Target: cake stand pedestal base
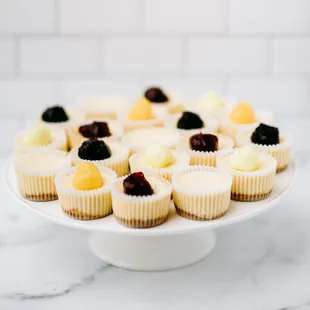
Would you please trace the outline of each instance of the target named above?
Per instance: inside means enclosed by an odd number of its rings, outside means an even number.
[[[179,234],[175,235],[143,236],[136,236],[113,233],[91,233],[89,240],[89,244],[91,249],[94,254],[108,264],[127,269],[145,271],[153,271],[168,270],[178,268],[198,262],[207,256],[212,250],[216,243],[216,235],[211,229],[207,230]]]

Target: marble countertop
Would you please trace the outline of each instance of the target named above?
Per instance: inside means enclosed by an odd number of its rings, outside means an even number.
[[[166,272],[138,272],[119,269],[105,264],[91,253],[87,243],[88,233],[65,228],[54,224],[30,212],[17,204],[5,190],[1,189],[0,196],[0,310],[20,309],[24,310],[73,309],[136,309],[168,309],[205,309],[296,310],[310,309],[310,212],[307,194],[309,190],[310,154],[309,147],[298,138],[296,154],[299,170],[295,185],[284,199],[277,207],[265,214],[242,223],[217,230],[217,245],[211,254],[201,262],[185,268]],[[307,120],[301,127],[300,122],[297,130],[306,130],[310,124]],[[287,125],[292,128],[297,128],[296,123]]]

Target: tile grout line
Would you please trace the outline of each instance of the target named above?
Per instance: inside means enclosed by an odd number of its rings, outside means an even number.
[[[188,36],[184,36],[182,39],[181,44],[182,51],[181,52],[181,75],[184,76],[188,75],[189,74],[190,62],[190,39]]]
[[[94,38],[99,37],[103,35],[108,38],[125,38],[129,39],[142,38],[182,38],[184,35],[184,33],[174,32],[145,32],[145,31],[136,33],[129,31],[121,31],[97,33],[62,33],[59,28],[59,32],[49,33],[18,33],[17,35],[22,37],[26,39],[37,39],[60,38],[72,38],[81,39]],[[194,32],[192,33],[187,33],[188,36],[195,39],[241,39],[246,39],[250,40],[259,39],[275,39],[273,38],[282,39],[310,39],[310,33],[287,34],[275,33],[231,33],[227,32],[201,33]],[[13,37],[11,34],[0,34],[0,39],[5,39]],[[57,24],[61,24],[58,21]],[[138,29],[141,30],[146,30],[144,29]],[[56,32],[56,26],[55,29]]]
[[[307,110],[308,117],[310,120],[310,77],[308,77],[307,82],[306,88],[307,92],[306,94]]]
[[[268,77],[272,77],[274,72],[273,73],[274,63],[273,51],[274,43],[274,39],[272,38],[267,38],[266,41],[266,72],[268,76]]]
[[[21,73],[21,37],[18,35],[14,37],[14,52],[15,70],[15,77],[20,77]]]
[[[139,33],[144,34],[146,30],[146,5],[145,0],[140,0],[138,3],[138,13],[140,17],[138,20],[138,29]]]
[[[226,34],[230,36],[230,0],[226,0],[226,5],[225,16],[226,14],[225,18],[224,27],[225,25],[224,33],[224,35],[226,30]]]
[[[69,79],[78,80],[93,79],[95,80],[105,78],[117,79],[120,78],[137,78],[141,75],[138,71],[137,73],[127,72],[108,73],[104,72],[84,72],[74,73],[70,72],[56,73],[47,72],[45,73],[24,73],[19,75],[18,78],[25,81],[35,81],[40,80],[44,81],[55,80],[64,80]],[[192,78],[209,78],[220,79],[240,77],[245,78],[268,78],[269,76],[266,72],[260,73],[242,73],[238,72],[232,73],[222,73],[218,74],[214,72],[187,72],[185,77]],[[184,73],[150,72],[142,73],[145,76],[149,78],[165,77],[168,78],[179,78],[184,77]],[[296,79],[302,78],[306,79],[310,78],[310,73],[278,73],[270,76],[275,79],[279,78]],[[11,74],[0,74],[0,81],[13,81],[17,78]]]
[[[99,38],[98,39],[98,43],[97,41],[98,47],[97,55],[98,59],[98,72],[106,76],[106,72],[105,59],[106,56],[105,51],[105,46],[106,42],[105,41],[105,37],[103,36]]]
[[[60,4],[59,0],[54,0],[54,23],[55,21],[54,30],[56,35],[60,35],[61,33],[61,17],[60,19],[61,13]]]

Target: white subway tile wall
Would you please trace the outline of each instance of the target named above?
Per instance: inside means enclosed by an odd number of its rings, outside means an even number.
[[[57,88],[57,82],[53,80],[48,80],[12,79],[10,80],[0,80],[0,87],[1,113],[0,111],[1,119],[11,117],[35,116],[37,117],[44,106],[52,105],[58,102],[59,98]]]
[[[291,115],[298,116],[298,114],[305,112],[305,103],[308,99],[308,83],[303,78],[287,77],[272,78],[270,77],[233,77],[229,85],[229,93],[234,94],[236,98],[244,99],[265,110],[272,110],[276,113],[281,112],[287,115]]]
[[[302,33],[305,34],[309,33],[310,21],[309,15],[310,9],[310,0],[230,0],[230,9],[229,26],[232,33],[247,34],[298,34]]]
[[[97,72],[101,69],[98,67],[99,61],[99,47],[100,43],[96,40],[92,38],[76,38],[70,37],[66,38],[62,37],[58,38],[32,38],[22,38],[20,42],[20,71],[21,75],[25,74],[44,75],[58,75],[59,77],[70,74],[84,74]]]
[[[0,0],[0,34],[8,35],[19,34],[49,34],[55,32],[56,4],[54,0]]]
[[[107,38],[104,42],[104,49],[102,56],[104,59],[104,69],[107,74],[132,74],[134,75],[159,73],[172,74],[180,74],[182,69],[182,43],[181,39],[171,38],[146,38],[148,37],[130,38],[123,37],[119,38]]]
[[[189,71],[192,73],[200,73],[217,75],[220,74],[227,75],[243,73],[244,74],[262,74],[266,73],[267,65],[267,44],[264,39],[250,38],[228,38],[224,38],[206,39],[207,38],[190,39],[189,56]]]
[[[274,40],[273,53],[274,65],[273,69],[276,74],[310,74],[310,37],[305,38],[280,38]]]
[[[91,79],[84,79],[65,80],[60,82],[60,96],[62,100],[70,105],[81,104],[83,100],[88,97],[92,97],[99,96],[104,93],[111,94],[116,94],[121,96],[125,96],[132,100],[139,95],[137,91],[139,91],[141,86],[138,80],[129,78],[123,78],[119,76],[115,78]]]
[[[59,1],[60,19],[60,28],[63,33],[85,34],[116,33],[125,33],[138,31],[139,25],[139,17],[141,14],[139,10],[139,0],[62,0]]]
[[[13,75],[15,72],[15,66],[16,68],[15,59],[15,52],[14,54],[15,48],[15,43],[13,39],[11,38],[0,39],[0,75],[3,74],[8,74]]]
[[[310,114],[310,0],[79,0],[0,0],[0,132],[5,132],[5,142],[0,148],[10,149],[12,135],[23,125],[23,120],[38,116],[44,107],[55,104],[75,104],[88,96],[110,93],[128,96],[131,101],[141,95],[145,87],[152,84],[158,84],[174,92],[181,92],[190,100],[209,90],[214,90],[234,98],[251,102],[259,108],[273,110],[284,116],[297,115],[306,119]]]
[[[193,0],[189,1],[171,0],[145,0],[145,31],[154,32],[176,34],[217,33],[223,33],[227,28],[227,0]]]

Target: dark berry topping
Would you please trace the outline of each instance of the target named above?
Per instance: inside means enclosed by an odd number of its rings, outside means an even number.
[[[62,107],[58,106],[53,106],[55,107],[48,108],[43,112],[42,116],[42,120],[46,122],[52,123],[56,123],[65,122],[69,120],[69,118],[65,111]]]
[[[169,100],[165,93],[159,88],[155,87],[152,87],[145,91],[145,95],[144,93],[145,98],[154,103],[165,103]]]
[[[150,184],[146,179],[143,173],[141,172],[135,172],[130,175],[124,179],[123,184],[123,186],[125,194],[133,196],[144,196],[151,195],[153,194],[153,190]]]
[[[94,121],[93,123],[85,125],[79,127],[79,130],[80,134],[87,138],[100,138],[112,136],[111,135],[107,122],[100,122]]]
[[[111,157],[111,151],[108,145],[103,141],[94,139],[90,139],[82,143],[78,150],[78,155],[81,159],[88,160],[103,160]]]
[[[213,152],[218,150],[218,137],[214,135],[210,134],[205,134],[199,133],[190,137],[190,141],[189,141],[191,149],[197,151],[209,152]]]
[[[264,124],[260,124],[255,130],[252,135],[251,138],[252,143],[262,145],[274,145],[279,144],[279,132],[278,128]]]
[[[177,128],[182,129],[196,129],[203,128],[204,126],[204,124],[201,118],[196,114],[191,112],[185,111],[177,123]]]

